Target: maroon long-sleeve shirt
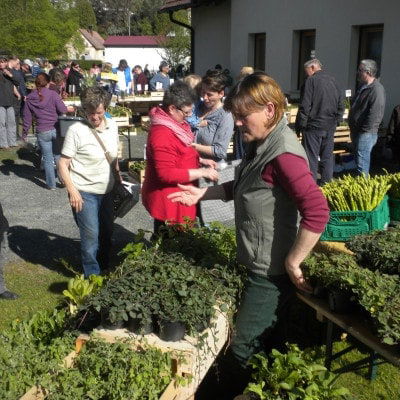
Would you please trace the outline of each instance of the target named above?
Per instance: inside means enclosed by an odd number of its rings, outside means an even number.
[[[262,176],[263,180],[269,185],[273,187],[277,185],[282,187],[294,201],[301,215],[301,219],[300,226],[315,233],[322,233],[329,218],[329,208],[326,200],[321,190],[315,182],[306,162],[304,158],[290,153],[283,153],[266,165],[263,171]],[[233,199],[233,181],[225,183],[224,187],[228,200]]]

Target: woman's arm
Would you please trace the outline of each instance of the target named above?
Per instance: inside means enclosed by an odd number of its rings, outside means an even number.
[[[58,173],[60,177],[65,185],[67,190],[70,204],[73,209],[77,212],[81,211],[83,207],[83,200],[79,192],[75,187],[72,181],[69,170],[70,164],[72,159],[61,154],[58,164]]]
[[[32,115],[31,111],[29,107],[29,101],[26,101],[23,107],[23,133],[26,134],[27,134],[31,126],[32,122]]]
[[[223,185],[219,185],[202,188],[197,188],[199,187],[178,184],[178,186],[182,191],[169,194],[167,197],[169,199],[173,202],[179,202],[187,206],[191,206],[196,204],[202,200],[227,200],[227,196],[226,191]]]

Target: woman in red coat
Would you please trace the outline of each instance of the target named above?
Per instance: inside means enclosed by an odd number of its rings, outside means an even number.
[[[151,127],[146,147],[147,165],[145,173],[146,178],[142,190],[142,200],[145,207],[154,219],[154,232],[157,233],[159,228],[167,221],[174,224],[183,223],[186,217],[194,220],[196,216],[196,206],[187,206],[180,203],[173,203],[166,197],[178,189],[178,184],[193,185],[201,177],[216,181],[219,173],[213,168],[204,168],[200,167],[201,160],[196,150],[191,147],[194,137],[189,125],[184,118],[191,115],[193,102],[197,99],[191,88],[179,80],[167,90],[164,95],[162,106],[153,108],[150,112]],[[209,160],[203,161],[209,165]]]

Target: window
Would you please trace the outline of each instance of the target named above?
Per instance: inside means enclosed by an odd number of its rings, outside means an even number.
[[[315,52],[315,48],[316,30],[304,30],[299,32],[299,57],[298,72],[298,76],[297,89],[300,89],[305,79],[304,63],[312,58],[316,58]]]
[[[265,71],[265,59],[266,51],[265,53],[266,47],[266,34],[264,33],[256,33],[258,34],[254,34],[254,69],[257,70]]]
[[[369,26],[363,26],[359,27],[359,46],[357,68],[360,61],[364,59],[371,59],[377,62],[378,66],[378,74],[380,74],[381,60],[382,49],[383,29],[383,25],[373,25]]]

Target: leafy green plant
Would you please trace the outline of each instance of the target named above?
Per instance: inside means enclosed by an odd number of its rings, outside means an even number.
[[[66,317],[65,310],[55,310],[51,312],[40,312],[33,315],[30,319],[23,321],[14,321],[10,329],[0,333],[0,398],[6,400],[14,400],[21,397],[29,388],[33,386],[38,378],[57,368],[65,356],[72,350],[75,337],[74,333],[65,331]]]
[[[130,169],[135,172],[139,172],[146,169],[146,164],[147,164],[146,160],[142,160],[144,161],[135,161],[130,164],[129,169]]]
[[[154,348],[147,348],[141,351],[133,351],[129,343],[119,342],[110,344],[97,339],[88,341],[76,358],[71,368],[66,368],[59,366],[49,374],[38,379],[38,385],[47,392],[46,399],[53,400],[99,399],[116,400],[158,400],[161,394],[173,378],[170,355]]]
[[[375,328],[382,341],[388,344],[400,343],[400,296],[397,295],[400,291],[400,277],[397,275],[389,275],[363,268],[356,263],[354,256],[343,254],[325,254],[315,253],[308,257],[303,264],[303,269],[306,277],[312,282],[328,288],[337,288],[350,291],[355,294],[357,301],[362,307],[371,317]]]
[[[400,274],[400,248],[397,243],[400,243],[400,228],[390,228],[386,231],[379,231],[369,234],[356,236],[345,245],[354,253],[360,266],[373,270],[378,270],[383,273],[392,274]]]
[[[132,116],[132,112],[129,108],[121,106],[109,106],[107,110],[113,118],[114,117],[121,117]]]
[[[296,345],[288,344],[288,353],[284,354],[276,350],[272,350],[269,360],[264,354],[257,354],[250,360],[249,364],[253,371],[251,380],[244,392],[257,394],[260,400],[323,400],[344,399],[349,392],[344,387],[336,388],[334,384],[337,377],[323,366],[314,362],[303,352]]]
[[[64,290],[63,293],[70,300],[69,305],[69,310],[71,315],[75,315],[77,311],[79,306],[83,304],[88,295],[95,292],[103,285],[104,277],[97,275],[92,275],[85,279],[83,275],[79,275],[74,278],[70,279],[68,283],[68,289]]]

